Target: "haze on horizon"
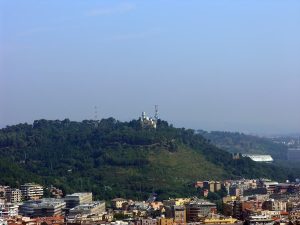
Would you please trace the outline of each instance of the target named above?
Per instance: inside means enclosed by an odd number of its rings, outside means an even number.
[[[152,116],[155,104],[159,105],[160,117],[179,127],[209,130],[222,130],[258,133],[287,133],[300,132],[300,1],[290,0],[219,1],[215,0],[197,1],[124,1],[34,0],[21,1],[13,0],[0,0],[0,127],[43,118],[79,120],[94,118],[94,106],[98,106],[98,118],[114,117],[120,120],[128,120],[139,117],[143,110]]]

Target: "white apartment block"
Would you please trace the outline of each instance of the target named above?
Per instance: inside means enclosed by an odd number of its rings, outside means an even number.
[[[25,200],[36,200],[42,198],[43,194],[43,187],[40,185],[32,183],[27,183],[23,185],[21,185],[21,189],[22,195]]]

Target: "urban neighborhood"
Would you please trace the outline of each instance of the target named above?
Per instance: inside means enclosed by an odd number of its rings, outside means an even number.
[[[161,199],[154,193],[146,200],[136,200],[121,198],[117,198],[106,201],[93,198],[93,193],[89,192],[85,192],[66,194],[58,188],[52,186],[46,188],[38,184],[32,183],[26,183],[17,188],[6,186],[0,186],[0,225],[25,225],[68,224],[72,225],[83,224],[140,225],[213,224],[299,224],[300,216],[300,179],[293,182],[280,183],[266,179],[241,179],[239,180],[213,181],[196,181],[194,185],[198,193],[198,197],[194,196],[178,198]],[[208,199],[209,196],[220,191],[225,191],[227,195],[218,201]],[[46,190],[50,196],[45,197]]]

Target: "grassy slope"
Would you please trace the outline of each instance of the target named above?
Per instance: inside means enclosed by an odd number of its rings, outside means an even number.
[[[128,167],[112,165],[102,167],[96,170],[100,173],[106,187],[106,192],[113,191],[120,193],[120,196],[130,197],[134,197],[131,192],[133,190],[138,197],[146,197],[151,191],[155,191],[165,195],[179,196],[187,194],[193,191],[192,183],[199,179],[220,179],[226,175],[223,169],[209,162],[198,152],[188,148],[182,147],[175,152],[171,152],[166,149],[145,149],[137,151],[132,149],[114,151],[113,154],[126,159],[130,155],[134,154],[137,159],[140,158],[139,154],[148,159],[149,160],[149,164],[145,166],[128,166]]]

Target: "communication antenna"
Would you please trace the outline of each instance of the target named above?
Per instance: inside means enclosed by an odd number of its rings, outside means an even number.
[[[99,123],[98,118],[98,109],[96,105],[94,108],[94,124],[96,129],[98,126],[98,121]]]
[[[98,109],[96,105],[94,108],[94,120],[97,121],[98,119]]]
[[[155,120],[158,120],[158,105],[155,105],[155,117],[154,115]]]

